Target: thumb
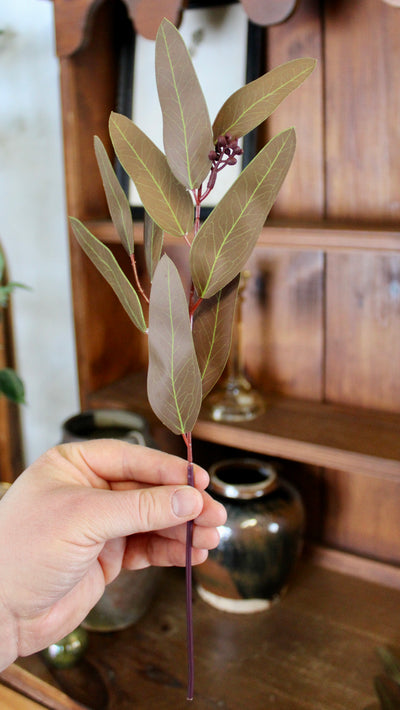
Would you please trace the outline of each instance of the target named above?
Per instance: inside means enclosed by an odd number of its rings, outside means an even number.
[[[91,512],[87,509],[81,519],[91,536],[96,533],[99,541],[104,541],[133,534],[160,530],[186,522],[199,516],[203,508],[203,496],[196,488],[186,485],[176,486],[164,485],[133,490],[117,491],[92,490]]]

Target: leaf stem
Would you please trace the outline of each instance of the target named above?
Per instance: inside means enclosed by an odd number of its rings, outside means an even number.
[[[194,694],[194,650],[193,627],[192,590],[192,565],[191,560],[193,532],[193,521],[188,521],[186,528],[186,608],[187,630],[187,648],[188,670],[188,676],[187,699],[192,701]],[[183,436],[187,449],[187,481],[188,485],[194,486],[193,456],[192,447],[192,433],[188,432]]]
[[[136,262],[135,258],[134,253],[130,253],[130,259],[134,275],[135,282],[139,291],[146,303],[149,303],[149,299],[145,292],[144,291],[140,282],[137,270]]]
[[[194,233],[194,237],[196,236],[200,228],[200,207],[202,199],[202,184],[197,190],[193,190],[193,194],[195,202],[195,210]],[[194,287],[192,280],[191,284],[189,304],[189,315],[191,322],[191,326],[193,323],[193,317],[194,313],[199,306],[203,299],[199,297],[194,301],[196,295]]]
[[[204,298],[200,297],[192,304],[191,303],[190,312],[191,313],[189,313],[191,320],[194,314],[194,313],[200,305],[202,303],[203,299]]]

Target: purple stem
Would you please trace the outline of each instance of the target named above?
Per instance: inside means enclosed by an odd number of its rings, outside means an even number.
[[[187,700],[193,700],[194,694],[194,647],[193,624],[192,599],[192,574],[191,555],[193,528],[193,521],[187,522],[186,543],[186,605],[187,627],[187,649],[188,673]]]
[[[186,529],[186,609],[187,631],[187,644],[188,676],[187,700],[193,700],[194,694],[194,649],[193,626],[192,593],[192,561],[191,563],[192,554],[193,521],[188,521]],[[187,448],[187,481],[188,485],[194,486],[193,454],[192,451],[192,437],[191,432],[187,432],[184,438]]]

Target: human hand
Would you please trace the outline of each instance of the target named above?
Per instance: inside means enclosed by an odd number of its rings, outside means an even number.
[[[121,568],[138,569],[151,565],[185,565],[186,521],[194,519],[192,562],[198,564],[207,558],[207,550],[217,545],[219,537],[216,527],[224,523],[226,516],[224,509],[205,492],[209,475],[201,468],[194,466],[195,488],[187,486],[187,463],[183,459],[144,447],[109,439],[57,446],[43,455],[18,478],[0,503],[0,614],[3,634],[0,643],[0,668],[9,664],[18,656],[34,653],[62,637],[78,626],[101,596],[105,586],[117,576]],[[2,647],[3,643],[7,645],[7,654]]]

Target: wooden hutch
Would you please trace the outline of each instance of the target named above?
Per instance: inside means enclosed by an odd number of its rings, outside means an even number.
[[[373,648],[380,643],[400,643],[400,633],[396,628],[400,598],[400,87],[400,10],[380,0],[301,0],[287,22],[265,28],[265,69],[303,55],[318,58],[318,67],[311,77],[279,107],[261,130],[260,141],[294,124],[298,143],[295,159],[249,265],[251,273],[244,304],[244,345],[247,373],[269,402],[264,416],[243,425],[220,425],[201,417],[194,432],[199,460],[205,451],[221,457],[228,446],[283,460],[286,475],[302,492],[308,517],[307,563],[284,602],[262,619],[228,617],[204,608],[203,602],[195,600],[203,641],[199,640],[199,708],[293,708],[361,708],[374,699],[372,675],[379,670]],[[93,135],[98,134],[112,153],[107,131],[109,112],[116,108],[120,66],[120,43],[131,14],[158,4],[116,0],[53,0],[61,81],[68,213],[79,218],[121,258],[123,252],[110,221],[93,149]],[[119,406],[147,412],[143,373],[146,363],[146,341],[132,326],[108,287],[71,237],[71,263],[81,407]],[[168,590],[156,609],[158,616],[141,622],[132,632],[132,646],[117,634],[108,647],[127,666],[109,708],[147,707],[185,707],[184,692],[175,677],[185,678],[185,665],[168,655],[184,658],[183,616]],[[97,665],[105,664],[104,639],[92,642]],[[171,574],[171,588],[183,600],[182,581]],[[137,224],[136,243],[141,241],[141,224]],[[125,658],[118,643],[130,646]],[[117,675],[116,662],[107,658]]]

